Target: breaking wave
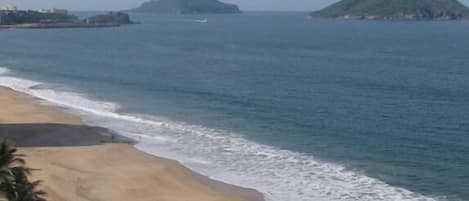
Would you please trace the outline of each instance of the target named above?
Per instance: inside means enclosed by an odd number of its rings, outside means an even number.
[[[138,149],[159,156],[175,159],[192,169],[210,177],[233,184],[257,189],[266,195],[266,201],[412,201],[433,201],[438,199],[421,195],[402,188],[391,186],[383,182],[339,165],[318,160],[314,156],[260,144],[246,139],[240,134],[224,130],[213,129],[143,114],[128,114],[119,112],[119,104],[111,102],[94,100],[81,93],[59,90],[47,87],[44,83],[11,76],[9,68],[0,68],[0,85],[37,97],[55,105],[71,109],[83,118],[87,124],[106,127],[132,138],[139,140]]]

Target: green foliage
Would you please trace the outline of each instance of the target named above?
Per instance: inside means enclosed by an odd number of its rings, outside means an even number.
[[[456,0],[343,0],[322,10],[311,13],[313,16],[322,17],[332,17],[334,18],[346,16],[357,16],[361,17],[372,16],[378,19],[461,19],[469,16],[469,9]]]
[[[0,143],[0,182],[8,181],[12,176],[11,169],[12,168],[25,166],[25,162],[23,158],[22,160],[23,155],[17,154],[17,150],[13,141],[6,139]]]
[[[5,139],[0,144],[0,191],[5,197],[9,201],[45,201],[44,195],[46,194],[42,191],[36,189],[40,185],[41,181],[30,182],[28,178],[28,174],[30,173],[31,169],[25,167],[24,155],[18,154],[15,145],[11,140]]]
[[[27,177],[28,171],[21,167],[16,167],[11,169],[13,178],[2,184],[2,189],[8,201],[44,201],[46,200],[41,196],[45,196],[45,192],[36,189],[41,184],[41,181],[30,182]]]
[[[130,11],[137,12],[152,12],[157,13],[180,14],[184,14],[207,13],[241,13],[239,7],[233,4],[229,4],[223,3],[217,0],[153,0],[144,3],[139,7]]]

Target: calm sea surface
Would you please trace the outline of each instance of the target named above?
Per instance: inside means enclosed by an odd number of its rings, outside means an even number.
[[[0,84],[28,93],[65,107],[82,116],[90,124],[108,127],[124,135],[142,140],[138,148],[154,154],[177,159],[193,169],[216,179],[261,190],[272,201],[354,200],[360,201],[373,200],[469,200],[469,22],[409,22],[347,21],[307,19],[305,13],[247,13],[240,15],[175,16],[133,15],[142,24],[114,28],[92,29],[8,30],[0,30]]]

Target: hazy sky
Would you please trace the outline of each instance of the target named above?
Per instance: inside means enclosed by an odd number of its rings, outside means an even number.
[[[60,8],[66,8],[72,10],[118,10],[136,7],[146,0],[0,0],[0,6],[7,5],[15,5],[22,9],[30,9],[49,8],[53,7]],[[308,11],[322,8],[339,0],[221,0],[227,2],[236,3],[244,10],[297,10]],[[469,0],[459,0],[467,5],[469,5]]]

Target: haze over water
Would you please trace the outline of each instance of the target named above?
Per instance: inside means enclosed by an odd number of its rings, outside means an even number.
[[[2,44],[0,50],[0,85],[8,86],[73,109],[90,124],[104,126],[143,141],[137,146],[147,152],[179,160],[188,166],[211,177],[232,183],[258,189],[272,201],[358,200],[469,200],[469,37],[469,23],[465,21],[451,22],[405,22],[309,20],[304,13],[248,13],[242,15],[174,16],[138,15],[131,16],[143,24],[108,29],[0,30]]]

